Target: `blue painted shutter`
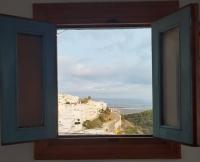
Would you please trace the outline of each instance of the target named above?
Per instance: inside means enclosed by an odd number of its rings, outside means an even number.
[[[163,18],[152,24],[152,48],[153,80],[153,131],[153,135],[157,137],[195,146],[198,142],[198,127],[199,123],[197,123],[199,105],[197,101],[199,99],[198,95],[199,88],[198,90],[199,85],[196,79],[197,75],[198,65],[196,64],[199,58],[197,47],[198,27],[198,6],[195,4],[191,4],[166,17]],[[170,32],[174,32],[176,29],[176,36],[174,36],[178,42],[176,51],[169,51],[173,48],[163,49],[167,48],[164,43],[166,43],[164,39],[167,33],[170,38]],[[168,44],[173,43],[167,47],[173,47],[176,42],[169,38]],[[168,55],[164,55],[164,50],[168,50]],[[166,59],[168,56],[169,60]],[[171,57],[171,62],[169,57]]]
[[[31,141],[45,139],[55,138],[57,135],[57,72],[56,49],[56,29],[55,25],[21,18],[8,16],[4,15],[0,15],[0,87],[1,125],[1,137],[2,144],[7,144]]]

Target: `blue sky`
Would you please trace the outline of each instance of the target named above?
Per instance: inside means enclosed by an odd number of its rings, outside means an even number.
[[[152,80],[151,45],[151,30],[147,28],[140,29],[134,28],[136,29],[110,29],[76,30],[58,30],[57,38],[58,44],[58,87],[59,93],[64,93],[81,96],[91,96],[97,98],[132,98],[151,102],[152,98]]]

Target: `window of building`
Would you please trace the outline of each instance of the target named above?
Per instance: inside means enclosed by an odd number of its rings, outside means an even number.
[[[158,12],[158,8],[164,3],[155,2],[152,8],[155,9],[150,9],[149,3],[132,3],[131,7],[130,7],[130,3],[115,3],[117,4],[109,3],[100,3],[95,7],[94,4],[81,4],[80,9],[84,12],[76,13],[76,14],[72,11],[76,10],[76,6],[72,4],[68,4],[55,7],[40,5],[35,4],[34,9],[34,17],[39,20],[47,20],[51,22],[56,22],[59,31],[58,32],[57,41],[60,42],[60,35],[72,31],[77,35],[76,31],[79,33],[92,30],[99,32],[107,30],[111,32],[116,29],[123,32],[123,29],[135,30],[146,29],[150,32],[146,35],[147,40],[151,42],[151,31],[150,26],[153,21],[176,10],[178,7],[178,3],[167,2],[168,7],[165,6],[166,11]],[[99,138],[99,134],[94,137],[87,135],[83,138],[75,135],[71,137],[62,136],[56,140],[39,142],[35,144],[35,158],[38,159],[119,159],[142,158],[140,159],[149,158],[180,158],[180,145],[172,142],[152,138],[152,135],[133,135],[131,132],[131,135],[125,136],[118,135],[118,137],[113,138],[113,136],[104,135]],[[51,14],[43,11],[51,7],[51,13],[57,12],[61,12],[57,17],[51,16]],[[58,78],[59,76],[59,52],[60,48],[58,44]],[[82,94],[81,97],[86,97],[90,96],[92,98],[89,94]],[[96,8],[99,11],[91,11],[91,8]],[[151,17],[148,12],[156,10],[156,13],[151,12]],[[60,10],[70,11],[70,14],[66,12]],[[151,66],[151,59],[148,66]],[[101,11],[103,6],[105,11]],[[77,124],[81,121],[76,120]],[[59,86],[59,77],[58,79],[58,88]],[[57,151],[58,148],[63,151]],[[147,16],[139,16],[144,14]],[[94,12],[97,14],[90,14]],[[102,99],[102,96],[98,97]],[[86,150],[92,150],[89,152]],[[129,6],[131,9],[130,13]],[[92,17],[88,15],[93,15]]]
[[[36,159],[120,159],[143,158],[180,158],[180,146],[177,142],[194,146],[200,144],[199,121],[199,65],[198,60],[199,56],[198,49],[198,5],[192,4],[177,11],[179,2],[173,1],[165,2],[135,2],[85,3],[33,4],[34,20],[4,15],[0,15],[0,44],[1,48],[0,55],[2,72],[1,72],[2,139],[2,144],[8,144],[38,140],[35,144],[34,154]],[[123,103],[122,99],[126,100],[125,104],[128,103],[129,96],[136,97],[143,101],[153,103],[153,118],[149,108],[143,112],[124,114],[112,107],[120,107]],[[83,120],[82,114],[74,118],[73,112],[62,118],[58,109],[87,109],[92,105],[96,107],[101,107],[93,118]],[[135,49],[129,49],[131,42],[133,47],[143,41],[137,55],[129,52],[138,51]],[[65,41],[69,41],[63,47],[59,36],[67,34]],[[71,115],[70,124],[66,125],[71,129],[62,126],[64,118],[69,121],[69,115]],[[108,38],[98,43],[101,39],[91,39],[103,35]],[[149,117],[151,123],[145,123],[141,116]],[[149,92],[145,91],[145,87],[141,87],[149,82]],[[145,51],[152,47],[152,61],[150,51],[145,54]],[[149,35],[151,30],[151,45],[149,45]],[[151,75],[142,75],[137,73],[145,74],[147,70]],[[144,109],[146,109],[151,104],[144,104]],[[137,35],[137,42],[131,39]],[[131,90],[137,91],[137,96],[133,94]],[[79,36],[83,38],[84,42],[80,42]],[[66,58],[64,52],[70,52]],[[143,89],[142,96],[138,91]],[[127,34],[129,41],[123,43],[127,38]],[[148,124],[153,125],[149,130]],[[118,45],[113,47],[114,41]],[[144,57],[141,61],[138,56]],[[97,54],[103,50],[103,54]],[[116,97],[121,103],[117,103]],[[144,35],[145,40],[141,40]],[[122,54],[127,56],[122,58]],[[112,98],[115,102],[111,103]],[[122,49],[127,51],[123,53]]]
[[[82,30],[62,29],[57,31],[58,55],[57,53],[58,64],[58,135],[71,135],[152,135],[153,124],[152,103],[152,66],[151,43],[151,28],[114,28],[112,29],[86,29]]]

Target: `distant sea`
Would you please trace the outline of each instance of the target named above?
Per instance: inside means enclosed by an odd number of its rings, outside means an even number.
[[[112,98],[93,98],[93,100],[98,101],[102,101],[108,104],[108,107],[113,108],[114,108],[118,109],[121,113],[126,114],[134,113],[152,109],[152,104],[150,102],[146,102],[141,100],[133,99]]]

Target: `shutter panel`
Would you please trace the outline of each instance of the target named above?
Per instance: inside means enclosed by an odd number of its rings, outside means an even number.
[[[0,17],[0,62],[1,78],[0,82],[1,90],[1,127],[2,144],[8,144],[31,141],[44,139],[55,138],[57,135],[57,72],[56,49],[56,29],[55,25],[46,23],[38,22],[32,20],[2,15]]]
[[[198,7],[196,4],[192,4],[183,8],[172,14],[152,24],[152,50],[153,60],[153,101],[154,121],[153,119],[154,127],[154,136],[160,138],[167,139],[191,145],[195,145],[199,143],[199,134],[198,130],[200,129],[199,124],[197,120],[200,116],[199,103],[199,88],[198,73],[199,67],[198,40],[199,35],[198,32]]]

